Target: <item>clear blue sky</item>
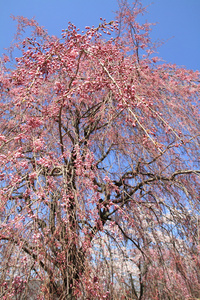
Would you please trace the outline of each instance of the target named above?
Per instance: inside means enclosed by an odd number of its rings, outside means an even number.
[[[98,25],[100,17],[104,18],[109,21],[114,18],[114,13],[117,9],[117,0],[0,0],[0,55],[4,52],[4,48],[8,47],[14,35],[16,23],[10,17],[11,14],[16,16],[21,15],[29,18],[33,17],[48,30],[49,34],[60,36],[61,30],[66,28],[69,20],[82,30],[87,25]],[[186,66],[187,69],[200,70],[200,0],[143,0],[144,5],[150,5],[148,8],[149,13],[144,18],[152,22],[159,22],[153,29],[151,35],[154,41],[158,39],[167,41],[158,50],[160,55],[166,62],[175,63],[181,66]]]

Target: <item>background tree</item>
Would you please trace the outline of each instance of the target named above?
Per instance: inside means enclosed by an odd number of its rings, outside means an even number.
[[[117,22],[103,22],[96,28],[87,28],[83,34],[71,23],[59,39],[51,36],[33,20],[18,17],[18,35],[17,46],[23,53],[16,60],[16,65],[11,67],[7,55],[1,60],[0,85],[1,98],[0,129],[1,225],[0,229],[1,249],[0,279],[2,299],[193,299],[200,297],[199,220],[199,145],[199,73],[172,65],[156,63],[158,58],[152,56],[154,48],[149,37],[150,24],[139,24],[135,18],[144,11],[138,0],[130,7],[126,1],[120,1]],[[20,35],[29,26],[33,29],[32,36],[21,40]]]

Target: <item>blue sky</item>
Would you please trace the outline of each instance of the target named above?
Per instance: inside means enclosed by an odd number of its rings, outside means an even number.
[[[114,19],[114,13],[117,9],[117,0],[1,0],[0,25],[0,55],[4,52],[4,48],[8,47],[12,39],[15,32],[15,27],[16,23],[10,18],[10,15],[22,15],[29,18],[33,17],[48,30],[49,34],[60,36],[61,30],[66,28],[69,20],[82,30],[87,25],[98,25],[100,17],[104,18],[109,21]],[[175,63],[180,66],[184,66],[189,69],[200,70],[200,0],[143,0],[144,5],[150,5],[148,8],[149,13],[144,18],[151,22],[157,22],[158,24],[154,26],[151,35],[152,39],[155,41],[159,39],[166,42],[158,50],[160,55],[166,62]]]

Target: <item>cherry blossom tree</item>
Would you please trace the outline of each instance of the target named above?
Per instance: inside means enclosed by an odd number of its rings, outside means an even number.
[[[83,33],[70,23],[60,38],[50,35],[34,21],[19,16],[15,46],[19,54],[13,63],[6,54],[1,60],[0,79],[0,181],[0,247],[1,251],[0,274],[0,287],[1,299],[181,299],[200,299],[200,239],[199,222],[200,184],[199,83],[200,73],[161,62],[155,54],[155,46],[149,38],[150,24],[138,24],[138,16],[145,11],[140,2],[136,0],[131,7],[126,0],[120,1],[116,21],[107,22],[102,20],[98,27],[87,27]],[[27,37],[25,30],[32,27],[32,35]]]

